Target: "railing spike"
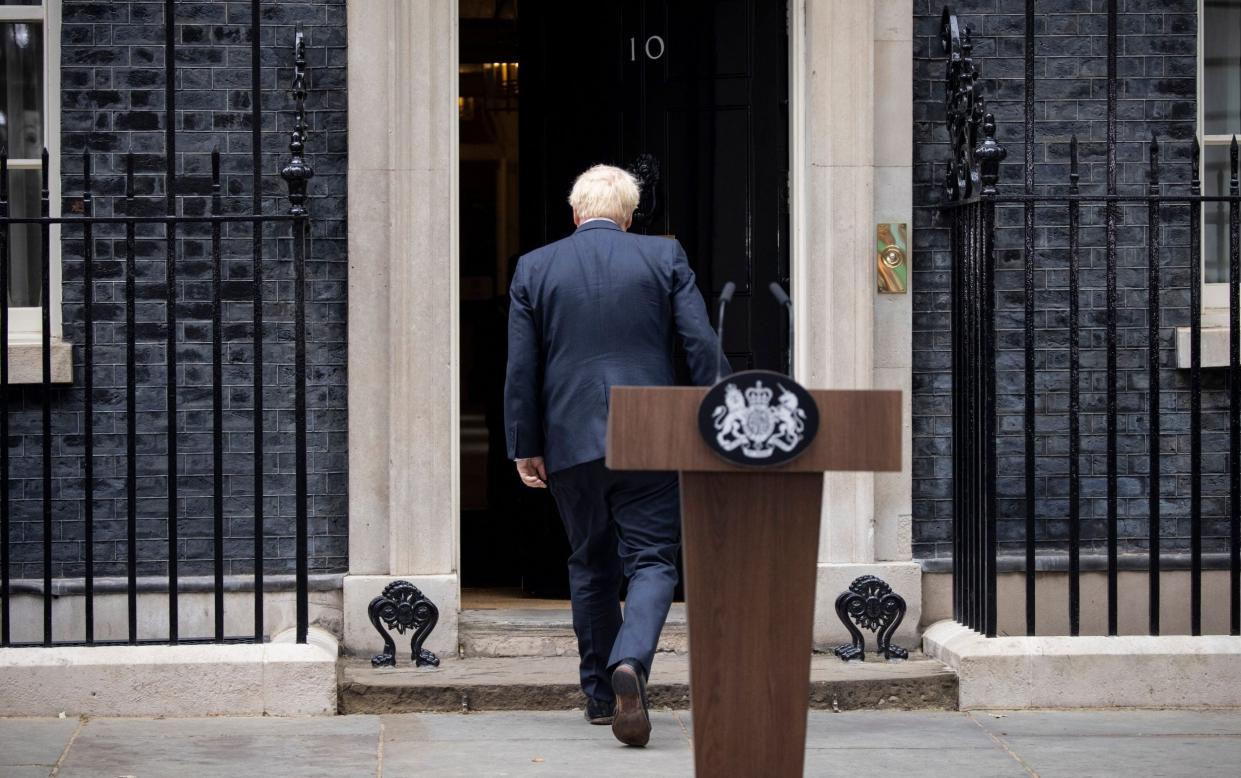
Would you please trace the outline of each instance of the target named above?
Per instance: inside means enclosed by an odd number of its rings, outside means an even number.
[[[1235,189],[1238,185],[1238,143],[1236,135],[1232,135],[1230,146],[1230,186]]]
[[[1201,144],[1197,137],[1195,137],[1192,144],[1191,163],[1191,187],[1194,194],[1196,194],[1200,188],[1200,172]]]
[[[1070,183],[1075,191],[1080,177],[1079,170],[1079,161],[1078,140],[1075,133],[1072,133],[1070,140]]]
[[[1156,135],[1152,131],[1150,146],[1149,166],[1150,170],[1149,183],[1149,188],[1152,194],[1157,193],[1159,184],[1159,147]]]
[[[135,196],[134,177],[134,156],[132,151],[126,153],[126,198],[131,199]]]

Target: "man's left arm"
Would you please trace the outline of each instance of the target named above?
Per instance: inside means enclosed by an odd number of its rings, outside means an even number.
[[[542,460],[544,440],[541,410],[542,372],[541,340],[527,284],[524,261],[519,261],[510,290],[508,357],[504,397],[504,409],[508,459],[517,460],[518,473],[527,486],[537,487],[545,485],[546,475]]]
[[[684,250],[679,241],[674,241],[674,254],[672,268],[672,286],[671,295],[675,325],[686,352],[692,379],[695,385],[709,386],[715,383],[717,368],[725,375],[732,372],[728,361],[719,348],[717,336],[711,325],[704,300],[696,284],[695,275],[690,267]]]

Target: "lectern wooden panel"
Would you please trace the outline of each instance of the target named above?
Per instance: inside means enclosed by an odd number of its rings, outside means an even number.
[[[620,470],[680,470],[683,539],[690,646],[690,675],[696,773],[700,776],[801,776],[803,772],[823,470],[900,470],[900,392],[812,390],[820,415],[819,434],[800,457],[779,467],[760,469],[738,467],[715,455],[701,439],[696,418],[705,388],[616,388],[612,390],[608,434],[607,467]]]
[[[698,407],[708,390],[698,387],[614,387],[611,394],[608,430],[607,467],[618,470],[715,471],[743,473],[755,471],[734,466],[712,453],[701,439],[697,424]],[[819,408],[821,423],[819,434],[802,456],[782,466],[763,468],[763,472],[881,471],[900,470],[901,395],[894,391],[809,390]]]

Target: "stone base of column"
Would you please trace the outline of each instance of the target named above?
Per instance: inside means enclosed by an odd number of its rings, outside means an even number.
[[[346,654],[365,657],[373,656],[383,649],[382,637],[376,632],[369,619],[368,606],[375,597],[380,595],[388,584],[400,580],[409,581],[435,604],[439,612],[438,623],[423,646],[443,659],[457,658],[460,603],[459,577],[455,574],[435,575],[345,575],[343,585],[344,621],[343,649]],[[393,637],[396,644],[398,667],[412,665],[410,658],[410,632],[402,636],[393,631]]]
[[[878,562],[867,564],[842,564],[820,563],[818,567],[813,638],[816,650],[829,650],[850,641],[849,634],[835,612],[835,600],[859,576],[876,575],[890,585],[893,591],[906,599],[907,612],[892,641],[908,650],[918,650],[921,640],[919,630],[922,606],[921,566],[916,562]],[[873,652],[875,647],[875,634],[864,630],[867,652]]]

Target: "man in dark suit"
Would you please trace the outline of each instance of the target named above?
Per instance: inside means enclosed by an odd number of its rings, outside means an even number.
[[[563,519],[572,550],[568,561],[574,626],[579,645],[581,684],[587,698],[586,718],[596,724],[610,723],[617,738],[630,745],[645,746],[651,732],[645,697],[645,684],[677,581],[676,560],[680,540],[678,483],[675,473],[611,472],[604,465],[609,390],[614,386],[674,385],[674,344],[679,335],[696,385],[713,383],[721,355],[684,249],[675,239],[627,234],[640,194],[635,178],[620,168],[598,165],[578,176],[569,199],[577,229],[572,235],[521,257],[510,289],[509,348],[505,395],[507,450],[526,486],[550,489]],[[623,619],[618,599],[623,579],[629,580]]]

